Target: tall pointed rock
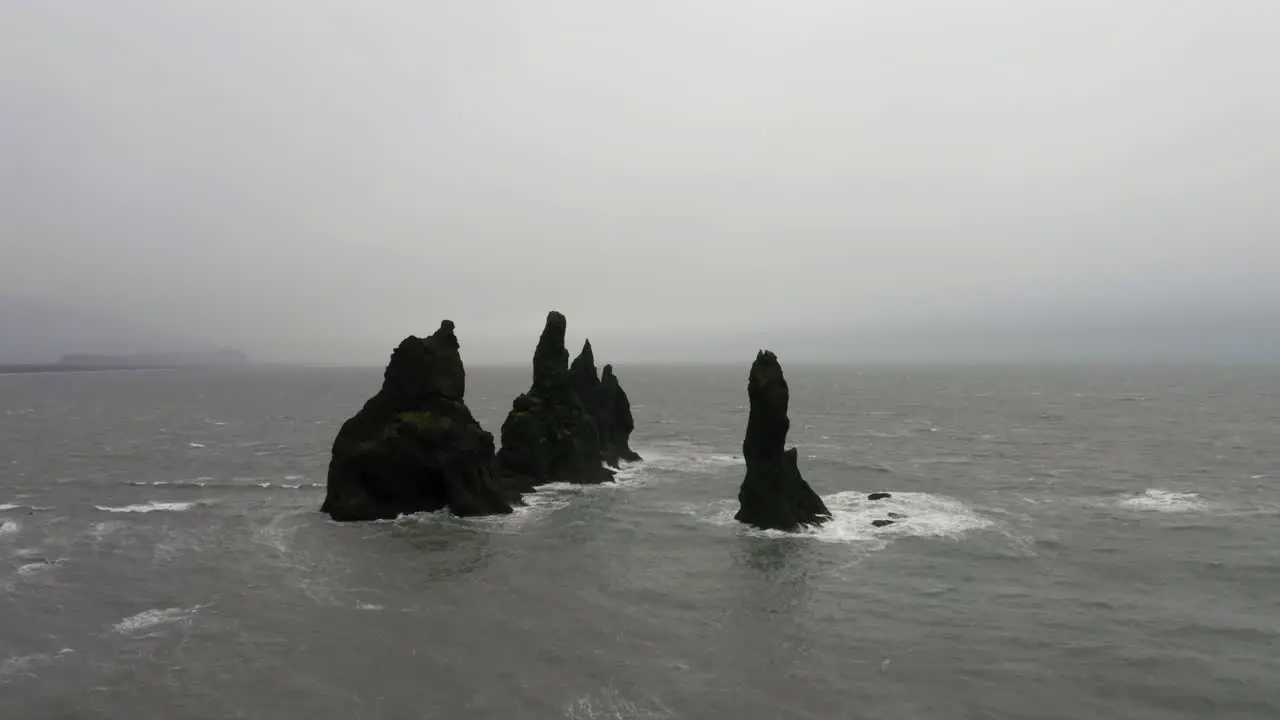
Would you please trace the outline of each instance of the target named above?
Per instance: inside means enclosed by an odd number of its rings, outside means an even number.
[[[629,447],[629,438],[634,428],[634,421],[628,396],[622,388],[617,377],[614,373],[612,365],[605,365],[603,370],[597,404],[601,418],[601,431],[607,448],[620,460],[630,462],[637,462],[641,460],[641,456]]]
[[[629,401],[613,372],[611,365],[606,365],[602,375],[598,377],[591,343],[587,339],[582,350],[570,366],[569,375],[574,392],[587,407],[597,427],[602,451],[606,464],[617,468],[620,461],[635,462],[641,460],[640,456],[629,448],[629,437],[634,428]]]
[[[614,474],[602,465],[603,457],[599,432],[591,412],[575,390],[565,345],[566,320],[561,313],[553,311],[548,314],[545,326],[534,353],[532,386],[529,391],[517,397],[501,429],[501,448],[497,455],[497,469],[507,487],[525,491],[542,484],[557,482],[591,484],[610,481]]]
[[[797,466],[797,452],[795,448],[785,449],[786,437],[789,430],[788,406],[789,390],[777,357],[771,351],[760,351],[751,368],[748,384],[750,411],[743,450],[748,471],[739,491],[740,510],[734,517],[741,522],[763,529],[794,530],[807,525],[817,525],[830,519],[830,513],[821,499],[802,478]]]
[[[589,339],[584,342],[582,350],[570,365],[569,370],[570,381],[573,389],[581,401],[585,403],[594,414],[595,401],[600,392],[601,386],[601,381],[597,373],[592,346]]]

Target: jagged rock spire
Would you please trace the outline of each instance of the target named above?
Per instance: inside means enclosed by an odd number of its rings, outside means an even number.
[[[743,455],[747,464],[747,472],[739,492],[740,509],[735,518],[740,521],[764,529],[794,530],[802,526],[820,524],[830,518],[830,513],[821,499],[801,477],[797,464],[797,451],[784,449],[789,428],[788,408],[789,389],[777,358],[771,351],[763,350],[758,352],[750,372],[748,383],[750,410],[747,429],[743,444]]]
[[[576,373],[594,378],[595,368],[588,344],[570,372],[565,344],[566,320],[560,312],[551,311],[534,353],[532,386],[529,391],[516,398],[501,431],[502,446],[497,456],[497,468],[507,486],[523,491],[549,482],[601,483],[612,479],[612,472],[603,466],[604,457],[599,430],[588,404],[576,390]]]

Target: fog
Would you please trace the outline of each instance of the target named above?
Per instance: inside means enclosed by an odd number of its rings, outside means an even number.
[[[1270,0],[859,1],[661,0],[627,4],[580,0],[367,3],[132,0],[13,0],[0,7],[0,292],[15,304],[69,307],[153,344],[234,346],[266,361],[381,362],[402,335],[432,331],[443,316],[456,320],[468,362],[526,362],[547,309],[566,313],[574,341],[591,335],[601,360],[660,362],[734,360],[762,345],[813,361],[1115,357],[1280,358],[1280,91],[1280,4]],[[91,351],[104,343],[71,335],[39,345],[39,353]],[[37,352],[19,329],[0,341],[12,359]],[[60,323],[51,311],[26,315],[26,328]]]

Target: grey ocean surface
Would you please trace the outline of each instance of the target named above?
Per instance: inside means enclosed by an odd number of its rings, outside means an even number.
[[[1257,369],[825,369],[790,366],[792,435],[804,474],[837,516],[831,525],[795,537],[745,530],[731,520],[744,467],[738,456],[746,419],[746,365],[732,368],[619,368],[638,421],[632,444],[646,457],[609,487],[548,487],[514,516],[465,521],[435,514],[372,524],[336,524],[319,514],[330,444],[338,426],[378,388],[380,370],[268,369],[0,376],[0,718],[769,718],[1280,718],[1280,371]],[[495,436],[513,397],[529,384],[526,369],[471,369],[467,402]],[[877,531],[869,523],[893,511],[909,518]],[[864,492],[894,492],[893,500],[869,504]]]

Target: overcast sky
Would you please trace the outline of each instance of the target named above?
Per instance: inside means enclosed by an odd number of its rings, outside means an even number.
[[[263,2],[259,0],[8,0],[0,15],[0,292],[111,314],[159,330],[244,349],[263,359],[382,359],[400,337],[455,319],[469,360],[526,360],[547,309],[566,312],[572,336],[610,339],[597,355],[677,360],[698,355],[703,331],[736,352],[784,331],[872,341],[872,328],[939,328],[953,334],[1014,317],[1035,325],[1066,316],[1105,323],[1127,313],[1218,326],[1280,309],[1280,3],[1273,0],[774,0]]]

